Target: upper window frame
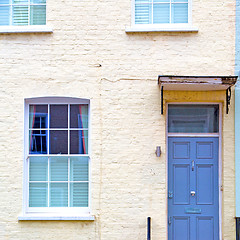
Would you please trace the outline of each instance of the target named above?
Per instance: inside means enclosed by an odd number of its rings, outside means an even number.
[[[47,11],[46,9],[47,7],[47,1],[44,3],[32,3],[31,0],[27,0],[26,2],[14,3],[13,1],[15,0],[9,0],[9,3],[4,4],[0,4],[0,6],[5,7],[3,6],[7,7],[8,5],[9,9],[9,24],[7,25],[0,25],[3,26],[36,26],[34,25],[38,26],[38,24],[30,24],[31,18],[31,6],[45,6],[45,16]],[[13,8],[16,7],[22,7],[24,6],[28,8],[28,24],[13,24],[13,17],[12,19],[13,13]],[[46,20],[48,19],[45,19],[45,24],[40,24],[40,26],[45,26],[46,24]]]
[[[153,24],[155,23],[149,24],[136,24],[135,21],[135,0],[132,0],[131,3],[131,25],[130,27],[126,27],[125,31],[130,33],[133,32],[166,32],[170,31],[177,32],[198,32],[198,28],[192,25],[192,4],[193,0],[188,0],[188,23],[173,23]]]
[[[47,4],[47,0],[46,1],[46,3],[44,4],[46,7],[46,20],[45,24],[41,25],[30,25],[29,22],[30,20],[28,20],[28,25],[15,25],[11,24],[7,25],[0,25],[0,34],[5,34],[24,33],[52,33],[53,31],[52,27],[48,25],[48,13],[47,8],[48,10]],[[10,6],[12,2],[13,0],[9,0],[11,1],[11,3],[8,4],[4,4],[0,5],[1,6]],[[30,0],[28,0],[28,4],[30,8]],[[27,5],[25,4],[19,4],[19,6],[22,5]],[[10,9],[10,15],[13,15],[12,14]],[[12,21],[10,18],[10,22],[12,23]],[[39,4],[38,4],[36,5],[41,5]],[[14,5],[16,5],[15,3]],[[12,16],[8,16],[10,17]],[[30,19],[30,17],[28,18]],[[30,13],[29,14],[30,16]]]
[[[23,211],[21,216],[19,216],[19,220],[40,220],[44,219],[49,220],[94,220],[94,216],[91,216],[91,160],[90,156],[91,150],[90,146],[92,146],[88,140],[88,154],[78,154],[78,156],[84,156],[89,158],[89,176],[88,183],[89,181],[88,194],[88,207],[29,207],[29,189],[28,185],[29,177],[29,156],[37,156],[29,152],[29,106],[33,104],[88,104],[88,136],[90,140],[90,120],[91,122],[90,113],[90,100],[88,99],[65,97],[40,97],[38,98],[31,98],[25,99],[24,112],[24,154],[23,189]],[[43,157],[50,157],[52,154],[42,154]],[[76,156],[76,154],[72,154],[68,153],[67,156]]]

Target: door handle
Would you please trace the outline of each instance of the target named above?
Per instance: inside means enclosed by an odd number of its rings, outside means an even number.
[[[192,191],[190,192],[191,196],[195,196],[196,192],[194,191]]]

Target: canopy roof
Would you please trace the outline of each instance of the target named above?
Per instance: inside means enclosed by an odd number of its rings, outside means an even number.
[[[164,87],[164,90],[172,90],[193,91],[206,91],[221,90],[225,90],[232,86],[236,83],[238,77],[236,76],[187,76],[165,75],[159,75],[158,78],[158,84]]]

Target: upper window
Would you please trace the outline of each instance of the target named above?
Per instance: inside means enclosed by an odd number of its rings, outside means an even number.
[[[46,0],[0,0],[0,25],[6,26],[7,25],[11,25],[15,26],[20,25],[45,25],[46,23]]]
[[[203,105],[199,104],[195,105],[170,104],[168,107],[168,132],[171,133],[219,133],[219,105]]]
[[[25,183],[26,181],[25,192],[26,212],[57,212],[60,216],[64,211],[67,212],[74,208],[74,215],[77,207],[82,213],[89,213],[89,163],[88,144],[89,104],[87,100],[64,98],[48,98],[40,99],[30,100],[26,107],[27,110],[26,117],[27,122],[26,141]]]
[[[189,4],[190,0],[133,0],[135,1],[134,10],[135,11],[134,18],[134,24],[173,24],[180,23],[184,24],[189,23],[189,8],[190,8]]]

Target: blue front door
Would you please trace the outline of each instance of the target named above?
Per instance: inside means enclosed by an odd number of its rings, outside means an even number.
[[[169,137],[168,140],[168,240],[219,240],[219,207],[218,162],[218,137]]]

